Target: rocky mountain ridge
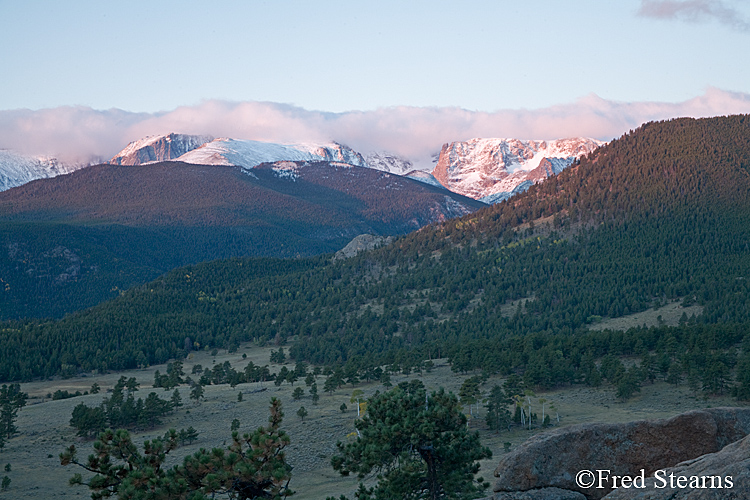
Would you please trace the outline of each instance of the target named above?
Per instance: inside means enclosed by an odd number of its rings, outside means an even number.
[[[171,133],[166,135],[150,136],[130,143],[107,163],[118,165],[140,165],[155,162],[170,161],[179,157],[214,140],[212,136],[192,135]]]
[[[173,160],[198,165],[214,165],[237,166],[249,169],[263,163],[270,163],[280,161],[337,161],[359,166],[367,166],[364,158],[358,153],[348,147],[334,142],[322,145],[310,144],[297,144],[289,145],[258,141],[223,138],[177,134],[151,137],[133,142],[112,158],[108,163],[120,165],[141,165],[156,162]]]
[[[559,173],[577,159],[598,147],[602,142],[586,138],[574,138],[544,141],[509,139],[472,139],[468,141],[448,143],[443,146],[433,169],[417,169],[411,161],[395,154],[383,152],[369,152],[364,155],[347,146],[334,142],[323,144],[284,144],[227,138],[214,138],[210,136],[170,133],[165,135],[149,136],[130,143],[106,163],[116,165],[137,166],[173,160],[191,164],[235,166],[250,169],[260,164],[281,161],[302,161],[306,162],[327,161],[340,162],[409,177],[488,203],[496,203],[524,191],[530,186]],[[88,165],[69,165],[50,158],[34,158],[0,150],[0,191],[35,180],[71,172]]]
[[[4,191],[11,188],[22,185],[33,180],[54,177],[59,175],[66,174],[87,166],[87,164],[80,164],[64,163],[53,157],[42,157],[26,156],[7,150],[0,150],[0,191]]]
[[[443,145],[437,164],[432,174],[441,184],[450,190],[478,200],[500,193],[512,193],[518,186],[527,181],[533,184],[559,173],[576,159],[591,152],[604,143],[590,138],[573,138],[548,141],[478,138],[460,142],[455,142]]]

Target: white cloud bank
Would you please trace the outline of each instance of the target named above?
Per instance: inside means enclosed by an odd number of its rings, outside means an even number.
[[[401,155],[423,165],[444,143],[478,137],[510,137],[522,139],[552,139],[580,136],[609,140],[650,121],[682,117],[702,117],[746,113],[750,113],[750,94],[731,92],[710,88],[701,96],[679,103],[649,102],[632,103],[609,101],[592,94],[573,103],[532,110],[502,110],[494,112],[478,112],[455,108],[392,107],[360,112],[330,113],[308,110],[279,103],[210,101],[161,113],[133,113],[120,110],[96,110],[85,107],[65,107],[37,110],[0,110],[0,149],[10,149],[26,154],[49,155],[70,161],[84,161],[93,156],[107,160],[130,142],[147,136],[173,132],[286,143],[338,141],[362,152],[385,151]]]

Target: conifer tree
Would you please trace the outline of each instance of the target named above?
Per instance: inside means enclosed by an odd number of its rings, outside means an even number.
[[[28,394],[21,391],[19,383],[4,385],[0,388],[0,449],[4,446],[5,439],[10,439],[17,431],[15,424],[18,412],[26,403],[28,398]]]
[[[201,384],[198,384],[194,385],[190,393],[190,399],[194,399],[195,401],[199,403],[202,398],[204,398],[204,390],[202,385]]]
[[[145,441],[142,453],[133,442],[128,432],[124,430],[102,432],[94,444],[95,454],[91,454],[86,461],[79,461],[76,447],[72,445],[59,456],[62,465],[76,464],[94,475],[87,479],[76,473],[70,481],[71,485],[86,485],[92,492],[92,498],[106,498],[110,497],[157,500],[214,498],[218,495],[226,495],[230,498],[247,500],[257,498],[283,499],[294,493],[288,487],[292,468],[286,463],[284,449],[291,440],[280,427],[283,416],[280,402],[274,398],[271,402],[269,424],[241,437],[237,431],[232,433],[232,442],[227,448],[203,449],[185,458],[182,464],[169,469],[165,462],[170,452],[177,448],[181,434],[172,429],[162,438]]]
[[[343,475],[356,472],[361,480],[375,471],[379,480],[376,486],[369,489],[361,485],[356,498],[363,500],[386,498],[436,499],[475,499],[489,484],[473,477],[479,470],[478,460],[491,457],[490,449],[481,446],[477,433],[470,434],[466,428],[466,420],[457,397],[441,389],[428,395],[420,381],[403,382],[390,391],[370,397],[367,412],[355,425],[360,435],[354,443],[337,444],[340,455],[333,456],[332,467]]]
[[[302,421],[308,414],[308,412],[304,406],[303,406],[298,409],[297,414],[300,418]]]
[[[183,406],[182,401],[181,395],[180,394],[179,389],[175,388],[174,393],[173,391],[172,396],[170,402],[173,409],[176,409],[182,406]]]
[[[508,406],[513,402],[506,395],[500,386],[496,385],[490,390],[486,406],[487,410],[486,421],[490,429],[498,431],[503,428],[508,426],[511,422],[511,415]]]

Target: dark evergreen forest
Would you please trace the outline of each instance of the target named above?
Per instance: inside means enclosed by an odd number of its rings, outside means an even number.
[[[455,371],[517,374],[527,387],[546,388],[579,383],[614,383],[625,397],[641,383],[660,377],[676,383],[684,380],[709,394],[733,391],[738,398],[750,397],[750,127],[748,115],[695,120],[683,119],[647,124],[601,148],[560,174],[501,204],[408,234],[385,247],[334,263],[328,256],[289,260],[238,258],[180,268],[106,303],[56,321],[5,322],[0,327],[0,379],[11,381],[94,370],[118,370],[185,357],[187,348],[234,348],[248,339],[288,346],[289,355],[297,361],[342,368],[345,374],[363,376],[377,367],[407,372],[424,369],[429,358],[448,357]],[[602,317],[618,317],[656,307],[678,298],[684,305],[701,304],[704,312],[699,317],[684,317],[680,325],[615,331],[589,331],[590,323]],[[624,356],[637,361],[623,364]]]
[[[348,167],[329,162],[298,163],[293,176],[279,174],[274,164],[257,165],[250,173],[238,167],[188,165],[176,161],[136,167],[101,165],[84,168],[71,174],[37,181],[0,193],[0,320],[27,318],[60,317],[119,296],[120,292],[150,281],[174,268],[211,260],[241,256],[294,258],[338,251],[358,234],[402,235],[454,213],[468,213],[487,205],[424,183],[362,167]]]

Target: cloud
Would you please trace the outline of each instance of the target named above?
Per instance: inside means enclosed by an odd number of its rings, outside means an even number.
[[[52,155],[68,161],[85,161],[92,157],[108,160],[130,142],[147,136],[174,132],[284,143],[338,141],[362,152],[385,151],[406,157],[422,168],[430,167],[432,155],[438,152],[444,143],[479,137],[498,137],[528,139],[551,139],[579,136],[610,140],[646,122],[685,116],[703,117],[750,112],[750,95],[709,88],[701,96],[680,103],[608,101],[592,94],[570,103],[534,110],[502,110],[494,112],[478,112],[457,108],[390,107],[369,111],[330,113],[308,110],[290,105],[266,102],[233,102],[213,100],[160,113],[133,113],[120,110],[96,110],[85,107],[63,107],[39,110],[20,110],[0,111],[0,148],[12,149],[27,154]]]
[[[724,25],[741,32],[750,32],[750,21],[738,11],[720,0],[642,0],[638,15],[660,19],[674,19],[683,21],[696,22],[715,20]]]

